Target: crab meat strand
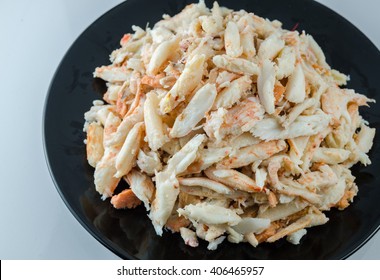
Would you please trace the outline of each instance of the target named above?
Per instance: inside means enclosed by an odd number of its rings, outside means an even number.
[[[187,62],[185,67],[182,73],[172,88],[160,102],[160,109],[161,113],[165,114],[171,112],[178,104],[184,100],[186,96],[192,92],[200,83],[203,75],[203,71],[205,59],[205,55],[195,55],[191,60]]]
[[[267,59],[265,59],[262,64],[258,77],[257,84],[259,97],[261,102],[265,109],[268,114],[273,114],[275,111],[274,84],[275,86],[275,69],[273,63]]]

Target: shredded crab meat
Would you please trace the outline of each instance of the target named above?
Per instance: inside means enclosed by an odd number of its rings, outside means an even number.
[[[265,59],[262,64],[258,78],[257,82],[259,98],[265,109],[268,114],[273,114],[275,111],[275,99],[274,95],[275,77],[275,69],[273,63],[267,59]]]
[[[218,67],[238,74],[257,75],[258,75],[259,71],[259,68],[257,64],[253,62],[243,58],[234,58],[227,55],[217,55],[213,57],[213,63]]]
[[[256,125],[256,124],[262,120],[264,114],[264,110],[262,106],[259,102],[257,98],[250,97],[237,104],[228,110],[223,108],[219,108],[211,113],[207,118],[205,123],[203,127],[205,131],[210,138],[214,138],[216,142],[220,142],[228,136],[238,136],[253,129]]]
[[[324,213],[334,208],[342,210],[350,206],[360,191],[349,168],[359,162],[365,165],[372,163],[368,155],[373,144],[376,131],[360,114],[359,108],[376,101],[345,87],[349,77],[328,65],[322,49],[311,35],[283,29],[280,21],[262,18],[251,11],[234,11],[214,3],[211,9],[201,0],[187,6],[177,15],[164,15],[162,20],[150,27],[132,26],[133,32],[125,34],[120,41],[120,47],[110,54],[110,64],[96,67],[93,77],[105,80],[107,89],[102,100],[96,100],[84,117],[85,144],[88,164],[94,168],[94,183],[96,191],[116,209],[145,208],[157,235],[162,235],[165,229],[181,236],[185,244],[191,247],[200,246],[200,239],[208,242],[208,250],[216,250],[222,242],[240,243],[246,242],[255,248],[264,242],[274,242],[283,238],[295,245],[300,244],[307,234],[307,228],[322,225],[329,221]],[[121,181],[125,181],[129,186],[125,188]]]
[[[194,205],[190,204],[177,210],[180,215],[183,215],[192,221],[213,225],[221,224],[236,225],[241,221],[240,215],[237,215],[235,211],[221,206],[203,203]]]

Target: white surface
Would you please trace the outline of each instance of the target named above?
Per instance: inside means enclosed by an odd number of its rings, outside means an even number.
[[[67,49],[83,30],[102,14],[122,1],[118,0],[57,0],[53,1],[43,0],[0,0],[0,33],[2,37],[0,47],[0,68],[2,108],[0,118],[3,122],[0,140],[1,201],[0,206],[0,259],[117,259],[119,258],[101,245],[78,223],[66,207],[57,192],[50,177],[45,161],[42,143],[42,115],[45,98],[49,84],[55,70]],[[380,23],[378,12],[380,5],[379,0],[347,0],[343,1],[333,0],[319,0],[348,19],[367,35],[379,49],[380,45],[380,33],[376,30]],[[375,237],[350,258],[357,259],[380,259],[380,232]]]

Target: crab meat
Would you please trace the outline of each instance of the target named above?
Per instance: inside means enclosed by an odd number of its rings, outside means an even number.
[[[115,166],[117,171],[114,177],[120,178],[125,175],[129,173],[129,172],[133,167],[137,158],[137,154],[140,148],[140,143],[142,139],[144,128],[144,124],[141,122],[135,125],[130,132],[127,137],[121,149],[116,158],[115,162]]]
[[[225,88],[218,94],[214,103],[212,107],[213,111],[221,107],[228,109],[238,102],[241,98],[246,97],[251,89],[251,85],[252,81],[251,80],[248,76],[243,76],[231,82],[229,86]]]
[[[126,208],[131,209],[136,207],[140,205],[142,203],[141,202],[131,189],[127,189],[116,195],[111,198],[111,203],[115,209],[124,209]]]
[[[150,203],[152,202],[155,189],[154,185],[150,177],[136,170],[133,170],[127,174],[126,177],[131,189],[138,199],[142,201],[145,207],[149,212],[150,208]]]
[[[251,146],[249,146],[241,149],[236,152],[232,155],[225,159],[220,163],[220,166],[231,168],[239,168],[250,164],[256,161],[266,159],[283,150],[287,147],[285,141],[281,140],[277,141],[262,142]]]
[[[162,42],[155,50],[152,56],[149,64],[147,70],[147,74],[150,75],[156,75],[161,66],[162,66],[175,51],[178,46],[179,39],[175,38],[170,40]]]
[[[180,76],[172,88],[160,102],[160,109],[161,113],[165,114],[171,112],[178,104],[184,100],[186,96],[192,92],[199,84],[201,81],[203,74],[204,63],[205,59],[205,55],[195,55],[191,60],[187,62],[185,68]]]
[[[243,49],[240,44],[240,37],[239,30],[235,22],[231,21],[229,21],[226,26],[224,38],[225,44],[226,54],[232,57],[238,57],[242,55]]]
[[[144,105],[144,118],[146,130],[146,134],[148,141],[149,147],[154,151],[156,151],[169,141],[169,139],[165,130],[164,124],[162,119],[158,111],[158,106],[159,102],[158,95],[153,91],[147,94],[147,98]]]
[[[228,186],[232,188],[248,192],[259,192],[263,189],[257,185],[254,180],[250,178],[242,173],[235,170],[229,169],[217,169],[214,167],[210,167],[204,171],[207,177],[213,180],[223,183]]]
[[[258,92],[261,104],[262,104],[268,114],[273,114],[275,109],[274,87],[275,83],[275,69],[273,63],[266,58],[262,63],[262,64],[258,78],[257,82]]]
[[[202,187],[207,188],[221,194],[229,194],[233,191],[232,190],[221,183],[209,179],[207,178],[198,177],[194,178],[179,178],[179,181],[180,185],[185,186],[189,186]]]
[[[183,240],[184,240],[185,244],[191,247],[197,247],[199,244],[197,237],[195,232],[187,228],[183,227],[180,228],[180,233]]]
[[[274,33],[269,36],[262,42],[258,51],[258,57],[261,61],[268,60],[272,60],[278,55],[280,51],[284,48],[285,44],[284,40],[281,39],[278,33]]]
[[[196,126],[205,116],[212,106],[216,97],[217,93],[216,88],[214,84],[207,84],[197,91],[185,109],[178,115],[170,132],[170,137],[175,138],[183,137],[190,133]]]
[[[213,225],[223,224],[227,224],[232,226],[238,224],[241,220],[240,216],[236,214],[236,212],[227,208],[216,205],[209,204],[205,203],[199,203],[195,205],[190,204],[184,207],[177,210],[179,214],[184,216],[190,220],[197,223],[201,223]]]
[[[260,71],[258,65],[253,62],[246,59],[240,58],[234,58],[227,55],[217,55],[213,57],[213,63],[218,67],[222,69],[228,70],[228,71],[239,74],[252,75],[258,75]]]
[[[301,64],[297,64],[291,76],[289,77],[288,82],[286,87],[285,96],[288,101],[295,103],[300,103],[304,101],[306,94],[305,88],[306,89],[305,77]]]

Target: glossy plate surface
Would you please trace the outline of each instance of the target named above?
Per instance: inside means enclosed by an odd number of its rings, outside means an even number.
[[[51,84],[46,101],[44,116],[44,136],[46,157],[56,187],[69,209],[82,225],[99,241],[122,258],[136,259],[339,259],[347,257],[363,245],[377,230],[380,224],[380,175],[380,102],[361,110],[362,115],[378,131],[370,156],[373,165],[367,167],[355,166],[354,171],[359,189],[359,194],[352,205],[344,211],[333,211],[326,213],[331,220],[325,225],[309,229],[299,246],[295,246],[282,240],[273,244],[262,244],[256,249],[247,244],[236,245],[225,242],[215,251],[208,251],[203,243],[197,248],[191,248],[184,245],[179,235],[165,233],[162,238],[156,235],[143,207],[127,211],[119,211],[112,208],[108,200],[102,201],[94,189],[93,178],[93,169],[86,162],[83,127],[83,115],[90,107],[94,99],[101,99],[105,86],[103,82],[91,77],[96,66],[109,64],[108,58],[111,51],[119,47],[119,41],[124,33],[132,32],[131,28],[132,24],[144,27],[148,21],[151,26],[160,19],[163,13],[174,15],[192,1],[162,0],[155,1],[141,0],[128,0],[108,12],[92,24],[73,44],[66,54],[58,68]],[[376,48],[360,31],[339,15],[314,1],[286,0],[237,0],[233,1],[219,1],[219,4],[236,10],[243,9],[273,20],[277,19],[283,22],[283,28],[292,29],[297,23],[299,31],[305,30],[315,38],[325,52],[328,62],[333,68],[350,75],[351,80],[348,87],[380,101],[379,71],[380,53]],[[206,1],[209,8],[213,1]]]

